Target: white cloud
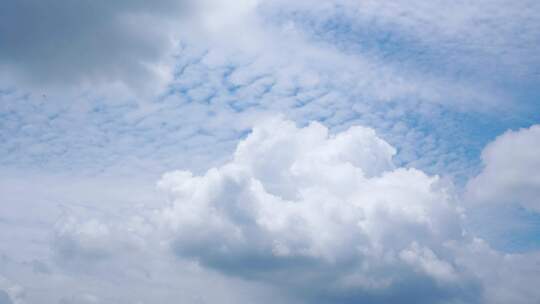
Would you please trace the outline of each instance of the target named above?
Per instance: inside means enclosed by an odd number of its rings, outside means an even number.
[[[482,153],[482,159],[484,166],[482,172],[468,183],[467,190],[468,200],[475,203],[492,204],[499,204],[523,207],[540,213],[540,125],[534,125],[529,128],[516,131],[509,131],[499,137],[485,148]]]
[[[195,176],[186,170],[166,174],[158,185],[168,191],[173,199],[172,206],[161,212],[162,223],[171,229],[174,249],[178,255],[195,259],[205,266],[231,275],[294,286],[300,289],[313,288],[337,296],[334,292],[342,289],[368,294],[374,292],[372,288],[384,286],[383,291],[399,293],[399,284],[415,275],[419,270],[441,284],[441,289],[459,287],[459,272],[451,266],[452,258],[444,244],[448,241],[462,241],[460,216],[452,197],[439,182],[437,177],[430,177],[415,169],[394,168],[391,158],[396,151],[368,128],[354,127],[337,134],[330,134],[322,124],[314,123],[299,129],[291,122],[278,119],[269,119],[257,125],[249,136],[239,144],[232,160],[220,167],[211,169],[201,176]],[[330,285],[313,287],[324,278],[333,280]]]
[[[524,272],[511,270],[534,267],[539,253],[507,254],[494,250],[483,240],[469,236],[463,219],[465,212],[446,184],[415,169],[395,168],[391,159],[395,151],[369,128],[355,127],[333,135],[320,123],[312,123],[300,129],[291,122],[275,118],[259,122],[247,138],[239,143],[231,161],[197,176],[188,171],[177,171],[166,174],[158,184],[171,195],[171,206],[158,213],[156,220],[168,234],[174,251],[182,258],[194,259],[206,268],[217,270],[229,276],[262,281],[307,301],[325,302],[366,300],[372,303],[414,302],[424,303],[529,303],[530,299],[540,299],[540,294],[525,287],[538,282],[540,276],[530,269]]]

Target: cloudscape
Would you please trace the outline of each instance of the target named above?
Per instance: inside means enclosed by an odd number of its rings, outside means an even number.
[[[540,2],[532,0],[426,1],[316,0],[158,0],[154,1],[52,0],[4,0],[0,4],[0,304],[178,303],[195,304],[316,304],[351,303],[378,304],[540,304],[540,22]]]

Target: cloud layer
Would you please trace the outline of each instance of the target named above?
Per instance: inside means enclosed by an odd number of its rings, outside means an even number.
[[[64,1],[8,0],[0,2],[0,304],[141,303],[284,303],[369,303],[526,304],[539,301],[540,225],[538,151],[540,147],[538,89],[540,83],[539,2],[534,0],[420,1],[395,2],[339,0],[321,1],[212,0],[104,1]]]

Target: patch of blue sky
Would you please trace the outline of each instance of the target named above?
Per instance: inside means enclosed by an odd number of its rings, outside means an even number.
[[[500,206],[493,208],[489,206],[473,208],[469,209],[466,221],[467,227],[476,235],[485,239],[495,248],[507,252],[525,252],[540,249],[540,239],[539,235],[540,229],[540,214],[517,206],[508,205],[506,206]]]
[[[427,118],[409,112],[405,117],[399,117],[398,121],[405,121],[408,126],[425,134],[434,134],[450,147],[448,151],[460,153],[463,161],[478,162],[481,149],[496,136],[508,129],[527,127],[540,120],[537,114],[540,107],[538,92],[540,61],[540,44],[519,45],[522,41],[506,41],[502,43],[486,41],[472,41],[465,38],[424,40],[392,23],[382,22],[375,18],[365,20],[348,12],[345,7],[336,6],[334,10],[322,19],[318,16],[310,16],[309,12],[279,13],[274,16],[274,22],[278,23],[292,20],[316,41],[323,41],[345,52],[361,54],[375,57],[392,66],[404,67],[413,73],[442,78],[449,82],[473,83],[479,90],[496,90],[506,99],[506,104],[491,107],[487,113],[483,111],[472,111],[455,107],[460,102],[448,102],[449,106],[441,106],[437,119]],[[531,108],[533,112],[523,113]],[[518,56],[529,56],[522,59]],[[397,102],[408,102],[403,99]],[[498,107],[504,108],[502,112]]]

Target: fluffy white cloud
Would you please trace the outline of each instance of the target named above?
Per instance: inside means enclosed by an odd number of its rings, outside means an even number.
[[[467,191],[468,199],[472,202],[488,204],[503,204],[520,206],[540,213],[540,125],[534,125],[529,128],[516,131],[510,131],[500,136],[483,150],[482,159],[485,166],[481,173],[469,182]]]
[[[387,295],[405,292],[399,288],[418,274],[444,300],[443,290],[464,288],[458,278],[466,275],[453,265],[452,255],[444,243],[463,240],[460,222],[460,214],[452,197],[436,177],[431,177],[415,169],[394,168],[391,158],[396,151],[368,128],[354,127],[337,134],[330,134],[324,126],[314,122],[303,128],[297,128],[292,122],[279,119],[269,119],[256,126],[248,137],[239,144],[232,160],[223,166],[211,169],[200,177],[186,171],[167,173],[159,183],[160,187],[169,191],[173,200],[173,205],[160,213],[164,224],[172,230],[173,246],[178,255],[197,259],[203,265],[233,275],[297,287],[312,296],[320,292],[325,296],[338,297],[351,292],[358,292],[357,298],[367,297],[376,302],[388,300]],[[416,302],[426,301],[427,297],[417,294],[412,296]],[[386,290],[383,297],[375,295],[382,290]],[[331,280],[321,286],[323,280]]]

